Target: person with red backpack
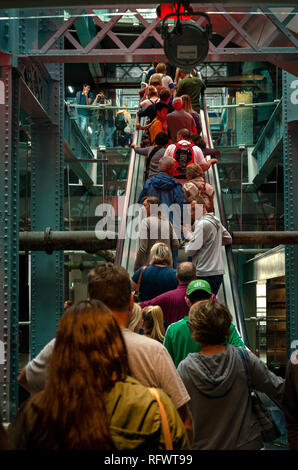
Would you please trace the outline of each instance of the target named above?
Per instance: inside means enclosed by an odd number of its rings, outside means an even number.
[[[178,180],[183,184],[186,180],[186,167],[191,164],[195,163],[199,165],[203,171],[207,171],[211,165],[217,163],[217,159],[211,159],[206,161],[202,151],[199,147],[191,143],[191,132],[187,129],[180,129],[177,133],[177,142],[168,146],[164,156],[168,157],[172,157],[175,161],[176,167],[176,171],[173,177]]]

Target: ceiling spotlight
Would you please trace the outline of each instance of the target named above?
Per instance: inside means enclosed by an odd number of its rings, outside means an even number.
[[[161,33],[164,40],[164,52],[171,64],[189,70],[203,62],[208,54],[209,46],[209,41],[212,36],[212,25],[208,15],[201,12],[194,12],[192,7],[185,7],[180,3],[176,5],[176,11],[170,13],[163,18]],[[183,18],[188,18],[194,16],[202,16],[207,19],[208,24],[204,27],[200,26],[193,20],[183,20]],[[176,17],[176,24],[171,26],[166,23],[169,19]]]
[[[72,86],[68,86],[68,89],[71,94],[72,92],[73,94],[74,90]]]

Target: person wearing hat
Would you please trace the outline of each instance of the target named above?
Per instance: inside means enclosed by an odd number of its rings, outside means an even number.
[[[180,362],[187,357],[189,353],[200,352],[202,346],[194,340],[191,334],[188,324],[188,315],[181,320],[175,323],[172,323],[167,329],[164,341],[164,345],[171,356],[174,363],[177,369]],[[196,303],[204,301],[213,298],[216,302],[217,300],[212,292],[210,284],[205,280],[197,279],[189,283],[186,292],[186,296],[185,300],[189,308]],[[231,322],[230,329],[230,334],[227,339],[225,344],[231,344],[236,347],[246,347],[240,336],[235,325]]]

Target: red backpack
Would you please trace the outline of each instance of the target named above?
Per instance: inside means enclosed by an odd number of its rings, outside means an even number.
[[[194,158],[193,147],[194,145],[189,143],[187,144],[183,144],[175,143],[176,148],[173,157],[175,161],[176,165],[176,171],[174,177],[178,179],[186,179],[186,167],[190,164],[194,163]]]

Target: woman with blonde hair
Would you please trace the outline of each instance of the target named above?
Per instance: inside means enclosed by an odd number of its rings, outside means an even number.
[[[192,108],[192,105],[191,100],[189,95],[182,95],[181,97],[183,104],[183,109],[193,117],[196,125],[197,130],[197,134],[200,134],[202,131],[202,127],[201,118],[199,114]]]
[[[131,136],[132,130],[132,124],[131,115],[128,110],[126,104],[123,104],[121,109],[116,113],[115,121],[115,125],[117,132],[118,140],[118,144],[121,146],[129,147],[128,146]]]
[[[163,86],[162,81],[161,74],[157,73],[156,73],[151,76],[149,81],[149,85],[154,85],[152,86],[156,87],[159,96],[161,90],[167,89]]]
[[[164,339],[165,332],[164,323],[163,312],[160,306],[148,306],[143,309],[142,312],[143,325],[142,326],[144,331],[144,335],[163,343]]]
[[[178,285],[175,268],[173,270],[173,259],[171,251],[166,244],[162,242],[158,242],[153,245],[150,252],[149,261],[149,265],[142,266],[136,271],[132,277],[132,289],[138,292],[140,301],[150,300],[161,294],[170,290],[174,290]]]
[[[151,85],[150,84],[147,88],[146,92],[145,92],[143,97],[140,101],[140,107],[144,109],[145,109],[152,104],[156,103],[159,99],[158,93],[156,87]],[[147,100],[146,98],[147,95]]]
[[[187,203],[190,203],[197,196],[201,196],[204,200],[208,208],[212,213],[214,210],[214,189],[210,184],[205,182],[203,169],[199,165],[195,164],[191,164],[186,167],[186,174],[187,182],[183,186],[184,194],[184,198]]]
[[[15,450],[111,450],[137,449],[141,450],[165,449],[164,438],[161,424],[159,407],[148,388],[130,376],[127,351],[121,331],[111,311],[101,301],[91,300],[82,302],[68,309],[61,318],[57,331],[54,349],[52,354],[48,379],[44,390],[36,394],[25,403],[16,419],[13,441]],[[167,415],[174,449],[188,449],[185,429],[176,409],[167,395],[163,391],[157,390]]]
[[[141,329],[143,321],[142,316],[142,310],[141,306],[137,303],[134,303],[133,309],[132,310],[131,315],[128,326],[126,327],[130,330],[136,333],[139,333],[140,328]]]

